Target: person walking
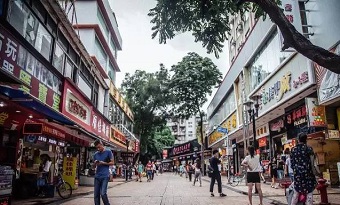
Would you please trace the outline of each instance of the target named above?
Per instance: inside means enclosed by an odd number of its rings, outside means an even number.
[[[269,168],[271,179],[272,177],[271,187],[276,189],[278,188],[276,184],[277,176],[277,161],[275,157],[272,157],[272,158],[269,164]]]
[[[278,156],[277,154],[277,177],[280,183],[281,183],[281,181],[284,177],[284,172],[285,162],[283,161],[287,158],[284,156],[279,154]]]
[[[105,205],[110,205],[107,195],[107,189],[109,178],[109,166],[114,165],[112,152],[110,150],[106,150],[101,141],[102,140],[95,140],[94,144],[98,151],[94,154],[94,161],[96,169],[94,184],[94,204],[96,205],[100,205],[100,197],[101,197],[104,204]]]
[[[194,168],[191,162],[190,161],[187,165],[187,170],[189,181],[190,183],[192,180],[192,175],[194,172]]]
[[[210,160],[210,166],[212,170],[212,174],[210,186],[211,197],[213,197],[215,196],[213,192],[214,188],[215,181],[217,181],[218,185],[218,191],[220,195],[220,197],[224,197],[227,196],[223,193],[222,192],[222,188],[221,175],[219,170],[219,166],[218,166],[221,162],[221,160],[219,158],[219,152],[216,150],[213,151],[213,156]]]
[[[139,178],[140,183],[141,181],[142,183],[142,175],[144,170],[144,166],[141,162],[140,160],[137,166],[138,177],[137,182]]]
[[[152,178],[153,165],[152,164],[150,160],[149,160],[146,166],[147,176],[147,182],[150,182]]]
[[[195,161],[194,166],[193,164],[194,170],[194,180],[193,185],[194,187],[196,182],[199,178],[200,186],[200,187],[202,186],[202,182],[201,177],[202,176],[201,169],[201,162],[199,158],[198,157]]]
[[[317,184],[316,177],[313,172],[314,162],[314,157],[315,157],[313,149],[307,145],[307,135],[303,133],[298,136],[299,143],[293,148],[290,156],[291,162],[291,166],[293,170],[294,174],[294,191],[292,199],[292,205],[296,205],[298,202],[300,194],[306,195],[306,200],[305,205],[313,205],[313,192]]]
[[[294,176],[292,166],[291,168],[291,163],[290,152],[291,151],[287,150],[285,152],[286,157],[285,168],[285,173],[288,177],[289,175],[289,177],[292,183],[294,181],[294,177],[292,176]]]
[[[152,162],[152,176],[151,180],[155,179],[154,178],[154,176],[156,172],[156,167],[155,162]]]
[[[260,174],[262,172],[262,168],[260,163],[260,159],[258,155],[255,155],[255,148],[251,146],[249,147],[248,148],[248,154],[242,162],[241,165],[247,168],[247,177],[248,193],[249,205],[252,205],[252,193],[254,183],[259,195],[260,201],[260,205],[264,204],[263,203],[263,195],[261,187],[261,183]]]

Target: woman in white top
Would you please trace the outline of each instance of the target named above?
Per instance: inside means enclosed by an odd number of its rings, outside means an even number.
[[[260,163],[260,159],[258,155],[255,155],[255,151],[254,147],[250,146],[249,148],[248,146],[248,154],[242,162],[241,165],[247,168],[247,175],[248,191],[249,205],[252,205],[252,195],[253,185],[254,183],[258,192],[260,200],[260,205],[262,205],[263,197],[260,180],[260,173],[262,172],[262,168]]]

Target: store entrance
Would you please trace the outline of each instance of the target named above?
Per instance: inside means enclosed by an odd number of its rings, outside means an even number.
[[[284,145],[282,143],[282,139],[284,136],[282,135],[280,136],[274,137],[272,140],[273,143],[272,144],[273,147],[272,152],[273,155],[271,156],[277,156],[275,155],[279,154],[283,153],[284,149]]]

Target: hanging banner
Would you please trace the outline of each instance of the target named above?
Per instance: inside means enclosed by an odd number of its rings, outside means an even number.
[[[317,98],[305,98],[306,106],[307,106],[308,120],[308,125],[312,127],[325,127],[327,126],[326,119],[326,115],[325,106],[320,106]]]
[[[71,185],[72,189],[74,189],[78,188],[77,177],[77,171],[76,173],[77,167],[77,158],[75,157],[64,157],[63,162],[63,179]]]

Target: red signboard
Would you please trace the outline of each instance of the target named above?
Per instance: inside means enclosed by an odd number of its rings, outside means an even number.
[[[122,134],[119,132],[115,130],[114,131],[114,138],[118,141],[124,144],[126,144],[126,137]]]
[[[28,51],[21,45],[18,42],[15,38],[0,25],[0,69],[5,72],[22,81],[31,87],[22,86],[17,88],[27,92],[41,101],[41,102],[58,111],[60,110],[61,94],[61,90],[62,84],[59,78],[41,63]]]
[[[134,150],[137,154],[140,150],[140,148],[139,141],[135,141],[135,150]]]
[[[177,147],[174,147],[173,150],[173,155],[181,154],[182,153],[189,152],[191,150],[190,147],[191,144],[190,143],[186,143],[186,144],[181,145]]]
[[[259,147],[266,147],[267,143],[267,138],[265,137],[261,137],[263,138],[258,139],[259,145]]]
[[[162,153],[163,157],[163,159],[166,159],[168,156],[168,150],[166,149],[164,149]]]
[[[100,115],[96,112],[92,110],[91,125],[92,132],[101,137],[104,139],[109,140],[110,134],[110,122],[106,119]]]
[[[62,131],[49,125],[44,124],[42,130],[43,133],[60,139],[65,139],[65,132]]]

